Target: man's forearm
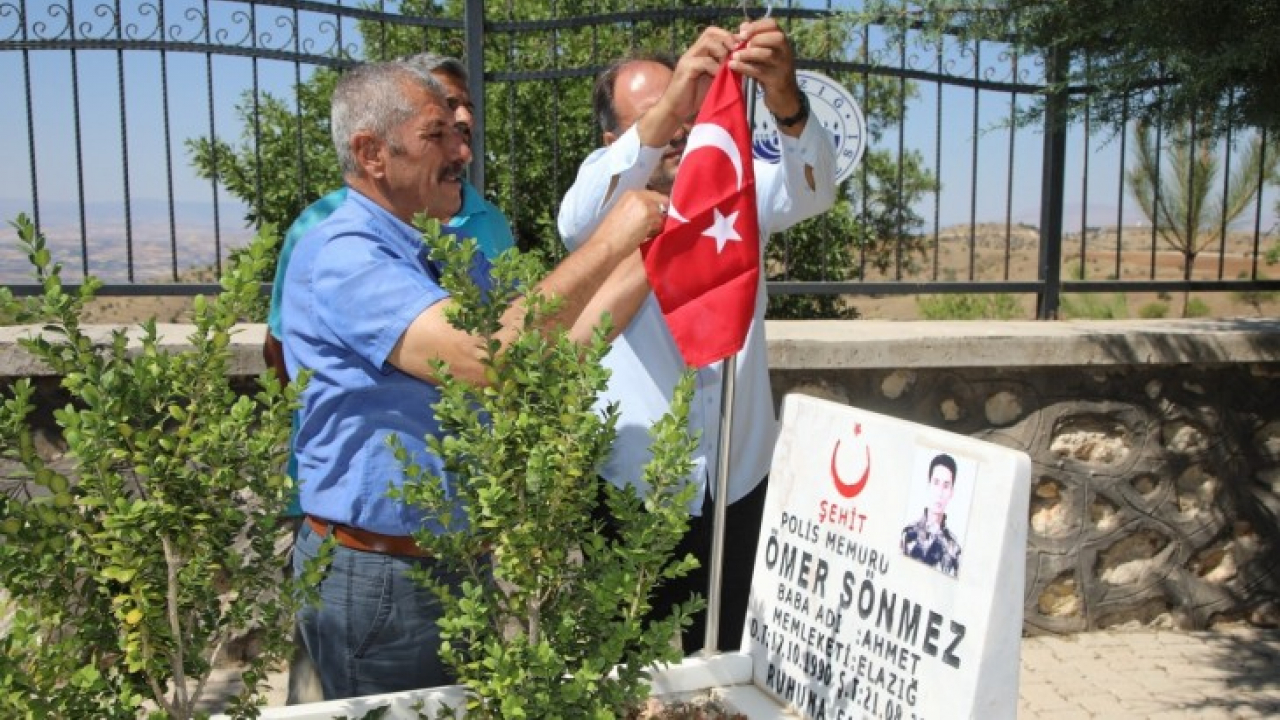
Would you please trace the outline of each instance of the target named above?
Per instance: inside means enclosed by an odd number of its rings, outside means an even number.
[[[608,340],[612,341],[628,326],[649,294],[650,289],[641,254],[638,250],[620,262],[580,315],[570,332],[570,337],[581,344],[588,341],[606,313],[610,316],[611,325]]]
[[[563,303],[555,315],[547,319],[545,327],[574,328],[583,312],[630,254],[638,255],[635,243],[620,235],[616,224],[608,216],[588,241],[568,256],[539,284],[538,289],[543,295],[560,297]]]

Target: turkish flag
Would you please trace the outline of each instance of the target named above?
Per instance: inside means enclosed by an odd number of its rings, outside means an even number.
[[[671,195],[668,214],[662,232],[641,248],[649,282],[679,350],[687,365],[698,368],[732,355],[743,347],[754,313],[760,268],[760,247],[750,133],[738,76],[725,65],[716,74],[690,133]]]

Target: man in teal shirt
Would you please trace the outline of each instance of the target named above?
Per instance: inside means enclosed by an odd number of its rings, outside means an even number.
[[[283,336],[281,313],[284,279],[294,246],[309,230],[333,213],[346,199],[348,190],[345,186],[322,197],[304,209],[287,230],[279,253],[268,315],[268,333],[263,347],[264,359],[283,384],[288,382],[280,340]],[[446,229],[461,238],[474,238],[483,256],[493,259],[515,245],[508,218],[496,206],[489,202],[471,185],[463,181],[459,207],[449,219],[441,218]],[[466,139],[470,141],[474,120],[465,67],[458,60],[430,53],[422,53],[406,60],[435,75],[446,88],[448,106],[454,111],[456,123]],[[315,669],[301,641],[295,634],[295,648],[290,667],[287,703],[293,704],[323,700]],[[286,512],[286,517],[300,520],[302,515],[296,490]],[[297,479],[297,460],[291,449],[286,470],[290,478]],[[298,426],[295,417],[294,432]]]

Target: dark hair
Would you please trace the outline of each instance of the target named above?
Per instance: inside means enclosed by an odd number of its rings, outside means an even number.
[[[934,469],[939,466],[944,467],[949,470],[952,476],[953,485],[957,474],[957,464],[953,457],[945,453],[940,453],[931,461],[928,471],[929,476],[931,477]]]
[[[629,55],[613,62],[598,75],[593,86],[592,99],[593,115],[602,132],[618,132],[618,118],[615,104],[615,88],[618,74],[628,65],[639,62],[652,62],[660,64],[674,71],[676,62],[670,54],[649,52]]]

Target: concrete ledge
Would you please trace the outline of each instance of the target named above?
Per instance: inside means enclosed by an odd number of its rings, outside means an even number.
[[[1268,318],[1220,320],[1022,321],[769,321],[768,328],[770,367],[775,370],[959,367],[1035,367],[1121,365],[1227,364],[1280,362],[1280,321]]]
[[[887,369],[960,367],[1038,367],[1280,363],[1280,320],[1266,317],[1217,320],[1030,321],[893,321],[871,320],[835,321],[769,321],[768,326],[770,367],[775,370]],[[39,326],[0,327],[0,377],[45,376],[53,374],[18,346],[17,339],[39,331]],[[265,333],[264,324],[242,324],[234,331],[232,369],[236,375],[254,376],[262,371],[261,346]],[[166,324],[157,326],[161,345],[175,349],[187,348],[192,325]],[[87,327],[88,335],[106,344],[113,329],[125,328],[137,348],[138,326],[100,326]]]
[[[54,375],[49,368],[25,351],[18,343],[19,339],[33,336],[42,329],[38,324],[15,326],[0,326],[0,377],[36,377]],[[255,376],[265,369],[261,348],[266,332],[266,324],[241,324],[236,327],[231,341],[232,351],[230,369],[234,376]],[[176,351],[191,349],[189,337],[196,327],[189,324],[157,324],[157,340],[161,347]],[[130,339],[130,351],[139,351],[141,346],[142,329],[136,325],[101,325],[85,326],[84,333],[98,343],[109,344],[113,330],[124,330]]]

